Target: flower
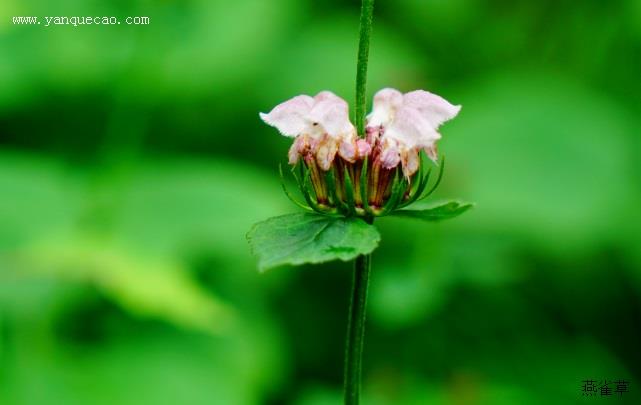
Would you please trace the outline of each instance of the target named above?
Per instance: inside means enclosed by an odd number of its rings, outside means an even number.
[[[461,107],[453,105],[437,95],[421,90],[414,91],[404,94],[395,89],[387,88],[378,92],[374,97],[373,110],[367,117],[366,138],[358,138],[354,125],[350,122],[347,102],[329,91],[320,92],[314,97],[303,95],[297,96],[278,105],[268,113],[259,113],[262,120],[280,131],[282,135],[294,138],[289,154],[289,163],[300,170],[297,179],[310,209],[323,213],[341,212],[346,215],[377,216],[386,214],[419,198],[425,189],[429,176],[420,173],[415,176],[421,164],[420,153],[423,149],[434,162],[437,158],[436,142],[442,137],[438,131],[439,126],[457,115]]]
[[[455,117],[462,107],[453,105],[441,97],[423,90],[418,90],[403,94],[396,89],[386,88],[378,92],[374,98],[373,111],[367,118],[367,131],[371,142],[379,141],[381,149],[380,157],[383,168],[390,169],[396,167],[400,162],[405,176],[409,178],[417,171],[420,163],[419,153],[422,148],[433,161],[437,159],[436,142],[442,137],[437,131],[441,124]]]
[[[289,152],[289,164],[296,164],[301,156],[305,157],[307,162],[313,157],[323,171],[329,170],[337,154],[347,161],[352,162],[368,153],[369,149],[363,140],[359,141],[354,127],[349,120],[348,105],[346,101],[329,91],[323,91],[312,97],[305,95],[297,96],[278,105],[270,113],[260,113],[261,120],[278,129],[282,135],[296,138]]]

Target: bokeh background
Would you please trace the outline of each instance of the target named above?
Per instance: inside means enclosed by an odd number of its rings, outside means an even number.
[[[0,9],[0,403],[10,405],[161,404],[275,404],[320,405],[341,403],[343,341],[351,276],[349,263],[278,269],[259,275],[244,236],[253,222],[296,210],[281,193],[276,165],[284,160],[290,142],[259,121],[257,114],[294,95],[328,89],[353,100],[359,1],[317,0],[139,0],[135,1],[1,0]],[[379,220],[384,240],[374,256],[365,357],[364,392],[366,404],[504,404],[641,403],[641,187],[641,3],[637,0],[596,1],[520,0],[377,0],[370,64],[369,94],[382,87],[431,90],[464,107],[459,117],[444,127],[441,150],[449,162],[437,199],[454,197],[478,203],[476,209],[453,221],[434,225],[398,219]],[[13,26],[11,16],[150,16],[149,26]],[[628,380],[630,391],[617,398],[583,397],[582,384],[586,380]]]

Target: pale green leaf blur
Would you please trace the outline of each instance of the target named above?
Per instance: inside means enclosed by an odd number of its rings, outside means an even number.
[[[343,346],[351,274],[348,262],[280,268],[261,274],[244,236],[253,223],[300,210],[288,201],[279,184],[278,164],[285,161],[290,141],[259,121],[258,114],[297,94],[331,90],[353,103],[359,2],[332,0],[222,0],[162,1],[1,0],[0,5],[0,405],[341,404]],[[383,238],[374,255],[365,346],[364,405],[572,404],[594,402],[641,403],[641,159],[641,4],[637,1],[377,0],[367,99],[379,88],[428,89],[463,107],[459,117],[443,126],[439,150],[448,157],[442,185],[427,204],[454,199],[476,202],[475,208],[453,220],[433,224],[404,217],[376,220]],[[44,16],[150,16],[149,26],[44,26]],[[582,397],[582,380],[629,380],[630,392],[612,398]],[[12,16],[39,16],[42,25],[12,25]]]

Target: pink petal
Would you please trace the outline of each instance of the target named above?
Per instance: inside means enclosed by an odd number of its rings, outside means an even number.
[[[342,158],[349,162],[354,163],[357,153],[356,146],[354,142],[347,141],[343,141],[340,145],[338,153]]]
[[[288,163],[291,165],[296,165],[299,159],[300,155],[299,151],[296,144],[294,142],[290,148],[288,152]]]
[[[268,114],[260,113],[261,119],[269,125],[277,128],[284,136],[294,137],[308,131],[309,122],[306,118],[312,108],[314,101],[312,97],[305,95],[301,95],[293,98],[278,105]]]
[[[417,110],[426,120],[430,122],[435,130],[443,123],[455,117],[461,109],[461,106],[454,106],[440,96],[421,90],[406,93],[403,98],[403,108],[412,108]]]
[[[322,170],[327,171],[330,169],[338,149],[338,145],[337,141],[326,135],[319,143],[316,152],[316,159],[318,164]]]
[[[395,141],[388,140],[383,146],[380,156],[381,164],[385,169],[391,169],[395,167],[399,164],[400,160],[400,152],[398,146]]]
[[[394,116],[398,108],[402,105],[403,99],[402,93],[397,90],[390,88],[386,88],[377,92],[374,97],[373,108],[372,113],[367,116],[367,126],[372,127],[387,126]]]
[[[418,109],[410,108],[404,106],[397,111],[394,121],[385,131],[384,137],[394,139],[407,148],[410,149],[418,147],[426,147],[430,146],[436,141],[442,137]]]
[[[420,161],[420,156],[417,149],[415,148],[401,154],[402,168],[405,177],[409,179],[412,175],[416,173],[419,167]]]
[[[371,146],[366,140],[362,139],[358,139],[356,143],[357,145],[357,150],[358,156],[362,158],[363,157],[368,156],[371,152]]]
[[[289,150],[288,156],[289,158],[289,163],[294,166],[298,161],[300,156],[305,152],[305,150],[308,146],[307,136],[304,135],[296,137],[293,143]]]
[[[379,139],[382,134],[381,133],[380,127],[366,127],[366,142],[373,147],[377,143]]]
[[[349,110],[348,103],[343,99],[328,91],[324,91],[314,97],[315,103],[308,116],[312,126],[316,127],[319,126],[323,129],[323,132],[328,134],[335,139],[347,134],[351,135],[355,130],[349,119]]]

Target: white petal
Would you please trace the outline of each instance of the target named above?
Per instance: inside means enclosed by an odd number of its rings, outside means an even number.
[[[301,95],[293,98],[278,105],[268,114],[260,113],[261,119],[268,124],[277,128],[284,136],[293,137],[304,133],[309,132],[309,123],[307,117],[313,106],[315,100],[311,97],[306,95]]]
[[[390,88],[386,88],[377,92],[374,97],[373,108],[372,113],[369,114],[367,118],[367,126],[372,127],[387,126],[394,117],[397,109],[402,105],[403,99],[402,93],[397,90]]]
[[[455,117],[461,109],[461,106],[454,106],[440,96],[422,90],[418,90],[404,94],[403,101],[403,108],[413,108],[420,112],[424,119],[428,120],[432,125],[435,130],[443,123]]]
[[[300,155],[297,145],[294,142],[290,148],[288,152],[288,163],[291,165],[296,165],[299,159]]]
[[[405,176],[409,179],[412,175],[416,173],[419,167],[420,161],[420,156],[416,148],[408,150],[401,153],[402,167],[403,172]]]
[[[432,161],[436,163],[438,159],[438,149],[436,144],[435,144],[430,147],[425,147],[424,150],[427,155]]]
[[[296,137],[290,149],[288,155],[290,164],[295,165],[298,161],[300,156],[304,152],[308,145],[307,140],[307,136],[303,135]]]
[[[395,118],[391,125],[387,128],[384,134],[384,138],[390,138],[396,140],[399,144],[408,149],[419,147],[428,147],[434,144],[441,136],[434,128],[431,122],[427,120],[419,110],[412,108],[404,107],[397,111]]]
[[[314,97],[315,104],[311,110],[308,117],[313,127],[320,126],[323,132],[334,138],[350,137],[355,130],[349,119],[349,110],[348,103],[343,99],[328,91],[324,91]]]
[[[330,169],[338,149],[338,145],[337,141],[332,138],[326,135],[319,143],[316,152],[316,159],[318,164],[322,170],[327,171]]]

